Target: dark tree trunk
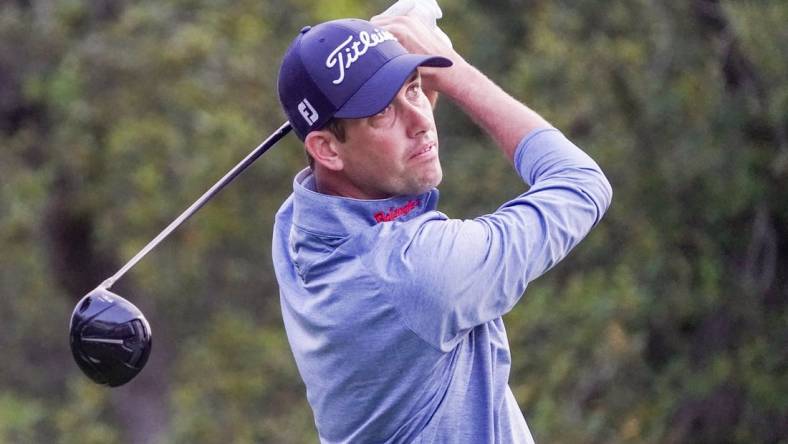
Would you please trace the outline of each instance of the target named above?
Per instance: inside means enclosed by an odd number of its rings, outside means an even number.
[[[65,296],[74,304],[83,296],[120,268],[117,262],[109,252],[98,252],[95,246],[93,219],[97,216],[82,209],[67,174],[63,174],[51,195],[47,212],[42,225],[49,244],[49,261],[54,279],[64,291]],[[167,356],[171,356],[172,344],[165,339],[167,335],[157,335],[157,327],[162,324],[153,304],[132,297],[133,303],[137,304],[151,324],[154,335],[154,347],[147,365],[136,378],[124,386],[111,389],[111,402],[117,422],[123,430],[124,442],[150,444],[162,442],[169,425],[168,392],[167,382],[169,373]],[[133,287],[124,282],[123,288],[128,291]],[[131,296],[135,292],[131,291],[123,297]]]

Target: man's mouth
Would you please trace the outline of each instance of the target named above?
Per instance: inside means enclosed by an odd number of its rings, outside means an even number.
[[[436,142],[430,142],[419,149],[413,153],[410,157],[410,159],[413,159],[424,156],[428,156],[434,152],[436,147]]]

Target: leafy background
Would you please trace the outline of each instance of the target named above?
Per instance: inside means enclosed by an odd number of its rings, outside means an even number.
[[[0,3],[0,351],[0,442],[119,443],[308,443],[316,440],[311,414],[283,332],[270,255],[272,219],[305,159],[295,137],[289,137],[246,172],[112,288],[133,300],[152,322],[156,346],[146,369],[129,385],[111,390],[90,383],[73,364],[68,350],[67,323],[76,300],[103,281],[285,119],[274,94],[278,63],[289,41],[303,25],[346,16],[369,17],[389,6],[387,1],[245,0],[62,0],[58,1],[11,0]],[[539,443],[788,443],[788,321],[786,314],[788,251],[788,6],[784,1],[500,0],[493,2],[443,0],[443,26],[460,52],[511,93],[539,111],[597,159],[614,185],[615,200],[603,223],[562,264],[532,284],[506,322],[514,356],[510,384]],[[490,140],[446,100],[437,109],[446,177],[442,188],[442,210],[455,217],[472,217],[492,210],[523,187]]]

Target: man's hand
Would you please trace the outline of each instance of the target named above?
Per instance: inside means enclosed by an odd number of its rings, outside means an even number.
[[[450,38],[438,27],[437,22],[443,15],[442,11],[436,0],[397,0],[394,4],[377,16],[379,17],[388,16],[408,16],[417,19],[438,35],[448,46],[452,46]]]

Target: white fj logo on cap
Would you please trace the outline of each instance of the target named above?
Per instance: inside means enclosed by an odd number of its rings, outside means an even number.
[[[302,117],[303,117],[309,126],[311,126],[319,119],[319,115],[315,109],[307,99],[303,99],[298,105],[297,108]]]

